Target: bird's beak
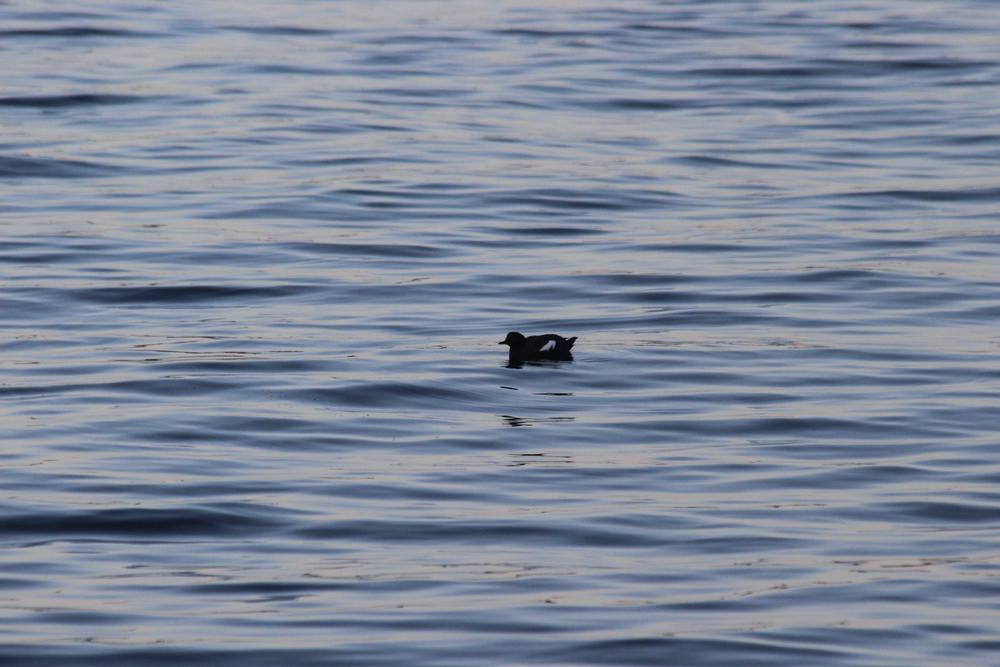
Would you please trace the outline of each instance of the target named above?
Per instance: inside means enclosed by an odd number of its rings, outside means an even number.
[[[500,341],[496,344],[505,344],[505,341]]]

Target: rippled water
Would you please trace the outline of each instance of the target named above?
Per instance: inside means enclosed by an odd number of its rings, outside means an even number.
[[[991,1],[682,1],[220,2],[38,2],[1,5],[0,264],[0,486],[0,659],[9,664],[390,665],[994,665],[1000,662],[1000,332],[1000,17]],[[579,336],[575,361],[508,368],[500,340],[508,330]]]

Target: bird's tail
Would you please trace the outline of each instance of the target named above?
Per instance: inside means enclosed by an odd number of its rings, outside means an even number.
[[[572,337],[568,339],[567,338],[568,346],[567,344],[567,349],[571,349],[577,339],[577,337]]]

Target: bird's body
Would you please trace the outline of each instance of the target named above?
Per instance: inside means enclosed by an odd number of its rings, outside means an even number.
[[[497,343],[509,345],[509,362],[514,363],[520,363],[526,361],[551,360],[572,360],[571,349],[576,341],[576,337],[567,338],[554,334],[548,334],[529,336],[525,336],[518,332],[509,332],[504,340]]]

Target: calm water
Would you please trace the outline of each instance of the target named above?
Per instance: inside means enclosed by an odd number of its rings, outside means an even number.
[[[16,665],[414,665],[943,666],[1000,664],[1000,17],[993,1],[586,1],[58,2],[54,0],[0,5],[0,231],[0,663]],[[508,368],[500,340],[508,330],[579,336],[575,362]]]

